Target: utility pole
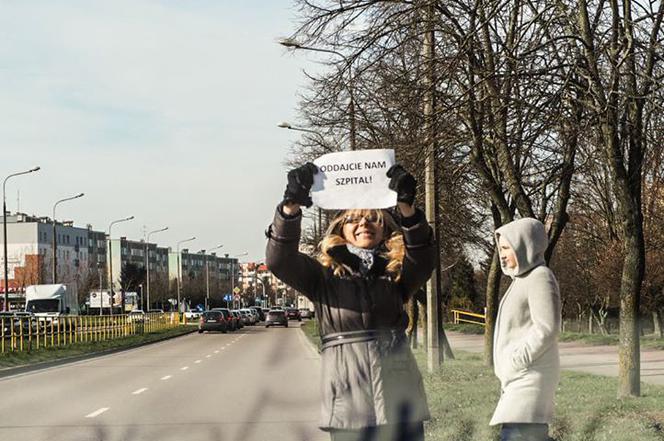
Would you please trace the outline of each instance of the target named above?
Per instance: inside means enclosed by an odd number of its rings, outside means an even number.
[[[434,238],[438,239],[437,224],[437,201],[436,168],[436,128],[434,123],[435,99],[435,47],[433,22],[434,14],[434,5],[429,0],[424,7],[424,18],[425,30],[422,51],[425,68],[423,83],[425,92],[424,99],[424,131],[426,139],[425,172],[425,207],[426,217],[433,230]],[[435,268],[427,284],[427,364],[429,373],[438,369],[442,361],[442,354],[440,348],[439,330],[442,326],[439,313],[439,278],[440,274],[439,253],[436,249]]]

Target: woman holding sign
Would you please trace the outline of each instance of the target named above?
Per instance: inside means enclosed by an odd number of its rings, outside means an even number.
[[[283,201],[277,208],[274,220],[266,233],[269,239],[266,254],[267,266],[278,278],[309,298],[314,304],[322,342],[322,398],[321,429],[330,432],[332,441],[416,441],[424,439],[423,422],[430,417],[421,376],[405,336],[408,318],[403,305],[429,278],[434,265],[435,247],[431,230],[422,211],[413,207],[416,185],[414,177],[397,164],[388,171],[389,187],[397,193],[397,204],[401,217],[400,225],[387,210],[358,209],[342,211],[332,222],[319,246],[319,257],[315,259],[298,251],[302,217],[300,206],[312,206],[310,191],[317,168],[313,163],[308,164],[288,172],[288,183]]]

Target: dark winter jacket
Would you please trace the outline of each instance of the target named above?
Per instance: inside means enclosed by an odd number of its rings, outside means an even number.
[[[348,270],[346,276],[335,276],[332,269],[325,267],[313,258],[298,251],[301,229],[301,216],[285,217],[278,208],[273,223],[268,230],[269,240],[266,253],[267,266],[278,278],[307,297],[314,303],[324,344],[322,354],[322,409],[320,426],[323,430],[338,429],[359,429],[370,426],[422,421],[430,417],[421,375],[405,338],[408,317],[404,310],[404,302],[429,279],[433,268],[435,248],[431,230],[422,212],[418,211],[415,225],[402,228],[406,249],[401,276],[398,282],[385,272],[387,260],[379,256],[366,276],[360,276],[359,259],[343,246],[332,248],[328,253]]]

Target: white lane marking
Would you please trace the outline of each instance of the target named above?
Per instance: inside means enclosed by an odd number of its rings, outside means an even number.
[[[138,395],[146,391],[147,390],[149,389],[147,388],[142,388],[137,390],[131,393],[134,395]]]
[[[211,355],[209,354],[205,356],[207,357],[205,358],[211,358]]]
[[[167,375],[163,377],[162,376],[161,380],[167,380],[173,377],[171,375]]]
[[[184,371],[188,369],[190,367],[186,366],[184,367],[182,367],[181,370]]]
[[[111,408],[101,408],[87,415],[86,416],[85,418],[94,418],[109,410]]]
[[[214,353],[217,354],[219,353],[219,350],[215,350]]]
[[[196,364],[201,363],[201,360],[196,360],[195,362]]]

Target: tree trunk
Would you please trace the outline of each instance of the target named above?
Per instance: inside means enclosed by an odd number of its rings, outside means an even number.
[[[499,304],[499,294],[501,274],[499,254],[495,249],[487,279],[486,294],[486,311],[484,341],[484,357],[485,365],[489,367],[493,367],[493,339],[495,331],[495,326]]]
[[[426,305],[423,303],[418,304],[419,309],[419,313],[420,321],[422,324],[422,336],[421,340],[422,346],[425,352],[427,351],[428,345],[427,319],[426,313],[427,311]]]
[[[643,279],[644,257],[644,242],[640,223],[636,224],[627,221],[624,229],[625,253],[622,275],[620,297],[620,340],[618,353],[619,357],[619,382],[618,397],[640,396],[640,339],[638,317],[641,284]]]
[[[417,349],[418,345],[418,335],[419,315],[419,311],[417,301],[414,297],[409,300],[407,304],[407,312],[409,319],[409,323],[407,331],[407,335],[409,340],[410,346],[413,349]]]
[[[654,330],[654,334],[659,338],[660,338],[664,337],[662,333],[661,312],[656,309],[652,311]]]

